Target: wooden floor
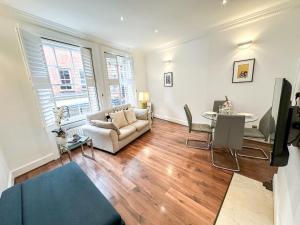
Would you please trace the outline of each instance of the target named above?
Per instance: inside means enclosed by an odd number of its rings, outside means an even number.
[[[213,224],[223,200],[233,174],[229,172],[212,167],[210,153],[209,151],[185,147],[185,140],[188,136],[186,127],[161,120],[155,119],[153,125],[152,131],[148,132],[115,155],[109,154],[99,150],[95,151],[96,161],[81,156],[79,149],[72,152],[73,158],[80,166],[121,215],[127,225],[146,224],[158,225],[179,224],[189,224],[200,225]],[[276,170],[268,165],[269,161],[254,160],[240,157],[241,174],[260,181],[270,180]],[[17,178],[15,183],[18,183],[42,173],[61,166],[60,159],[49,163]],[[205,139],[206,135],[196,135],[192,136]],[[269,146],[260,144],[265,150],[270,150]],[[67,157],[64,158],[66,164],[68,162]],[[221,155],[219,160],[224,161]],[[253,147],[258,145],[252,143]]]

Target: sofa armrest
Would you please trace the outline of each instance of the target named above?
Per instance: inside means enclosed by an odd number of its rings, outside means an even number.
[[[151,129],[152,121],[152,116],[150,111],[148,111],[147,118],[148,122],[149,120],[150,127]]]
[[[91,124],[87,124],[82,127],[82,128],[85,135],[89,137],[93,140],[93,145],[98,148],[101,149],[109,151],[114,153],[117,148],[118,150],[118,136],[116,131],[112,129],[110,129],[102,128],[90,125]]]

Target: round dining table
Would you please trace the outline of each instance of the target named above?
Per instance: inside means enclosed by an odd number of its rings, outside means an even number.
[[[228,115],[241,115],[245,116],[245,123],[247,123],[254,122],[258,120],[258,119],[259,118],[254,115],[249,113],[242,113],[234,112]],[[203,117],[212,121],[216,121],[217,119],[218,114],[217,112],[213,112],[207,111],[208,112],[204,112],[200,115]]]

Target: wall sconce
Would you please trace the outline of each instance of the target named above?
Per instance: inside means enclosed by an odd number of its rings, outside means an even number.
[[[249,48],[253,45],[253,41],[251,39],[250,41],[239,43],[238,46],[239,49],[245,49]]]
[[[170,65],[172,62],[172,60],[166,60],[162,62],[166,65]]]

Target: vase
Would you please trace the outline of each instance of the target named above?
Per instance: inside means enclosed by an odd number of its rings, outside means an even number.
[[[68,142],[67,141],[66,137],[56,137],[56,141],[58,145],[64,145]]]

